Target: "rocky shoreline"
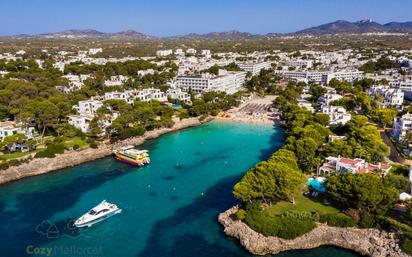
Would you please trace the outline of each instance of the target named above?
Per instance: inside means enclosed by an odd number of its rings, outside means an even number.
[[[163,128],[146,132],[143,136],[130,138],[115,144],[102,144],[96,149],[89,148],[79,151],[68,151],[53,158],[48,158],[34,159],[27,163],[24,163],[18,166],[13,166],[0,171],[0,184],[2,184],[27,177],[39,175],[54,171],[63,169],[105,157],[111,155],[113,147],[119,147],[127,145],[138,145],[142,144],[148,140],[156,138],[167,133],[180,130],[185,128],[197,126],[209,121],[213,119],[210,117],[202,121],[197,118],[189,118],[176,122],[172,128]]]
[[[257,255],[277,254],[284,251],[304,249],[311,249],[326,245],[338,247],[352,250],[366,256],[375,257],[408,257],[409,255],[401,251],[395,238],[394,234],[374,229],[345,228],[331,227],[324,224],[320,224],[313,230],[299,237],[292,240],[287,240],[276,237],[267,237],[253,230],[244,223],[237,219],[235,214],[239,208],[236,206],[220,214],[218,220],[224,227],[224,233],[229,236],[239,239],[242,246],[246,248],[251,253]]]

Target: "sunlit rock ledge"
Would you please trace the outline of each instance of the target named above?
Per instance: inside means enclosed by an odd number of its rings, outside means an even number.
[[[324,224],[318,224],[316,228],[305,234],[292,240],[288,240],[270,236],[265,236],[253,230],[243,222],[237,219],[235,214],[239,207],[235,206],[219,215],[218,220],[224,227],[224,233],[229,236],[236,238],[240,241],[240,244],[253,254],[258,255],[276,254],[285,251],[303,249],[311,249],[323,246],[334,246],[347,249],[352,250],[366,256],[377,257],[408,257],[409,255],[400,250],[398,243],[393,234],[375,229],[344,228],[336,227],[331,227]]]

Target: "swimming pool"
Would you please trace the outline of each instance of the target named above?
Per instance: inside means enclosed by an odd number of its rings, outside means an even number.
[[[327,191],[325,187],[324,186],[325,181],[324,178],[320,177],[316,179],[312,178],[308,179],[307,185],[311,187],[316,191],[320,193],[326,193]]]

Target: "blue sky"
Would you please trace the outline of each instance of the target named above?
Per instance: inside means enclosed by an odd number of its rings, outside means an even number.
[[[152,0],[148,1],[134,0],[0,0],[0,35],[24,34],[33,34],[59,31],[72,28],[79,29],[91,28],[106,32],[113,32],[130,29],[156,36],[180,35],[192,32],[197,33],[205,33],[215,31],[237,30],[255,33],[282,32],[290,32],[340,19],[354,21],[367,18],[383,23],[391,21],[405,21],[412,20],[412,0],[406,0],[185,0]]]

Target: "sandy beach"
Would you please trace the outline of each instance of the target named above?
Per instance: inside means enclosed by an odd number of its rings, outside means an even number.
[[[276,97],[274,96],[266,96],[264,97],[254,97],[251,99],[246,101],[239,106],[228,111],[220,113],[216,118],[216,119],[224,121],[233,121],[250,123],[261,124],[274,124],[276,121],[276,114],[272,110],[271,106],[273,101]]]

